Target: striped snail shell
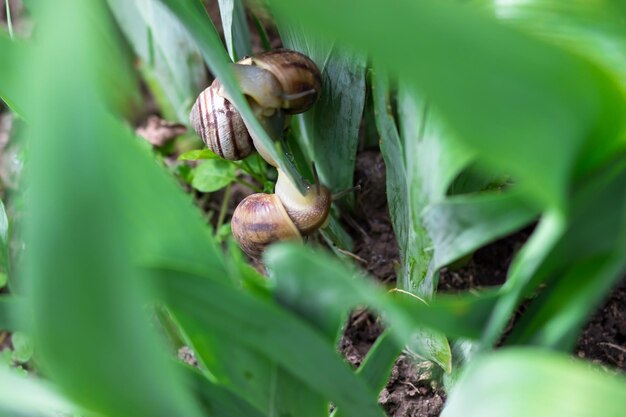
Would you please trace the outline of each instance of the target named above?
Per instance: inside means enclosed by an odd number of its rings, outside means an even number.
[[[240,160],[248,156],[254,149],[252,139],[240,114],[230,102],[217,92],[222,88],[219,80],[215,80],[211,85],[200,94],[193,106],[190,115],[191,125],[209,149],[222,158],[230,160]]]
[[[293,240],[302,240],[302,236],[307,236],[326,224],[329,216],[332,197],[330,192],[326,187],[319,185],[308,188],[303,196],[280,169],[275,194],[253,194],[245,198],[236,208],[231,221],[232,232],[235,239],[243,250],[252,257],[258,258],[265,248],[276,241]]]

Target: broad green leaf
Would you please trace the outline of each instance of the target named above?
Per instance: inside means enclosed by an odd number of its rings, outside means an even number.
[[[316,63],[322,74],[322,91],[318,102],[308,111],[297,116],[294,122],[299,125],[299,143],[311,161],[315,162],[321,181],[335,193],[353,187],[353,176],[361,121],[365,100],[365,58],[332,42],[323,41],[309,34],[296,25],[278,20],[278,27],[283,41],[286,47],[301,52],[309,57]]]
[[[166,267],[155,265],[163,274],[161,280],[168,307],[181,322],[194,321],[207,332],[225,335],[247,348],[260,353],[289,370],[292,375],[352,415],[383,417],[383,413],[376,402],[376,394],[370,391],[362,380],[357,378],[339,357],[334,348],[320,333],[280,307],[271,300],[266,300],[242,292],[213,280]]]
[[[211,71],[220,81],[226,90],[234,105],[240,112],[248,127],[252,130],[263,144],[273,159],[278,162],[280,167],[303,192],[304,184],[300,176],[284,154],[278,152],[272,140],[255,117],[247,101],[242,94],[236,81],[231,66],[231,61],[227,55],[216,31],[201,3],[196,0],[159,0],[174,13],[189,32],[196,42],[206,63]]]
[[[220,159],[217,155],[209,149],[194,150],[190,151],[181,154],[178,158],[178,160],[185,161],[190,161],[208,159]]]
[[[245,56],[251,55],[252,51],[250,41],[250,34],[247,23],[244,4],[241,0],[218,0],[220,13],[226,46],[230,57],[234,63]]]
[[[621,400],[626,390],[626,379],[622,376],[616,376],[593,369],[589,369],[589,365],[566,356],[535,349],[504,349],[494,353],[485,355],[472,362],[448,397],[442,417],[499,417],[503,416],[512,417],[532,416],[539,417],[567,416],[574,417],[588,417],[605,416],[617,417],[626,416],[626,408]]]
[[[262,413],[250,405],[239,393],[231,391],[222,386],[215,384],[197,370],[186,366],[181,365],[187,375],[186,376],[191,389],[195,392],[196,397],[200,399],[200,403],[206,408],[207,415],[235,417],[256,417],[271,416],[275,414],[266,414]]]
[[[487,11],[501,21],[526,32],[586,56],[600,64],[619,78],[623,86],[626,86],[626,50],[626,31],[623,24],[624,15],[619,14],[619,0],[604,0],[593,2],[582,0],[573,0],[565,2],[554,0],[513,0],[502,2],[491,0],[475,0],[473,6]]]
[[[13,416],[20,415],[53,416],[57,416],[61,413],[69,415],[79,410],[46,382],[31,376],[23,376],[14,371],[3,366],[0,366],[0,385],[2,388],[0,391],[0,415]]]
[[[520,194],[512,190],[504,193],[489,193],[454,196],[428,206],[423,215],[424,224],[429,234],[432,238],[434,247],[435,267],[439,268],[457,260],[484,245],[496,239],[504,236],[520,228],[534,219],[538,214],[537,210],[530,206]]]
[[[334,259],[325,259],[325,256],[309,254],[294,246],[275,246],[266,253],[265,262],[273,270],[273,278],[277,281],[276,292],[278,299],[292,307],[309,320],[313,320],[324,333],[334,339],[332,331],[339,321],[344,318],[349,310],[363,303],[394,316],[390,320],[400,320],[400,329],[397,330],[400,344],[406,343],[410,334],[414,334],[418,325],[392,304],[388,297],[381,296],[380,290],[373,284],[358,277],[355,271],[347,268]],[[422,340],[411,340],[411,346],[418,350],[419,354],[435,362],[445,370],[449,370],[450,352],[446,339],[442,334],[432,331],[424,332]],[[305,295],[316,292],[316,296],[307,300]],[[424,303],[420,299],[415,299],[415,303]]]
[[[199,409],[170,363],[159,339],[149,324],[149,305],[155,296],[147,272],[139,265],[147,255],[170,257],[202,265],[220,276],[216,245],[211,242],[198,212],[169,175],[111,113],[100,77],[104,72],[109,79],[125,78],[118,65],[101,66],[113,48],[110,37],[113,29],[104,4],[74,0],[61,3],[37,3],[38,41],[28,66],[24,69],[31,112],[30,127],[26,243],[29,249],[24,255],[21,278],[25,280],[24,312],[33,313],[27,334],[32,335],[36,348],[36,361],[50,378],[75,402],[102,415],[156,416],[182,414],[199,417]],[[63,97],[63,106],[59,109],[59,97]]]
[[[175,313],[179,325],[186,334],[188,341],[193,348],[198,360],[223,387],[240,395],[258,410],[267,415],[297,414],[306,417],[316,417],[322,415],[328,407],[328,403],[299,378],[293,376],[277,363],[255,349],[241,343],[238,338],[213,330],[209,331],[204,322],[195,317]]]
[[[220,159],[210,159],[198,165],[192,172],[193,178],[191,183],[193,187],[202,192],[212,192],[220,189],[235,181],[237,168],[232,162]]]
[[[369,53],[377,63],[384,64],[388,71],[428,98],[460,140],[480,155],[480,160],[499,170],[508,170],[519,182],[519,186],[538,202],[561,210],[566,207],[566,197],[574,165],[586,146],[612,149],[625,147],[619,136],[623,128],[624,101],[615,81],[595,65],[579,56],[504,26],[492,19],[468,8],[446,2],[396,2],[393,7],[384,7],[376,0],[366,0],[359,2],[322,0],[314,2],[294,2],[286,0],[272,0],[272,5],[279,18],[289,21],[289,16],[298,16],[298,23],[313,35],[336,40],[359,51]],[[596,166],[597,160],[587,164],[587,171]],[[394,33],[394,42],[389,42],[388,33]]]
[[[208,85],[200,52],[185,29],[169,10],[156,0],[107,0],[111,10],[124,34],[132,46],[135,53],[140,59],[140,67],[166,117],[187,124],[189,120],[189,111],[198,94]]]

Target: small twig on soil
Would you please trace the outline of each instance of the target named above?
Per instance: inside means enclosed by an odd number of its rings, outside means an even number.
[[[603,345],[611,347],[622,352],[626,354],[626,348],[622,347],[612,343],[606,342],[601,342],[597,344],[599,345]]]
[[[355,254],[346,250],[337,247],[336,250],[341,253],[354,259],[362,263],[366,264],[368,263],[367,260],[366,260]]]

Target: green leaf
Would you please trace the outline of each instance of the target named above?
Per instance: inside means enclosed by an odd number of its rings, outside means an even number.
[[[278,27],[283,41],[286,47],[304,53],[316,63],[322,74],[322,90],[319,100],[311,109],[295,118],[294,122],[299,125],[299,142],[302,149],[307,153],[308,159],[315,162],[321,181],[335,193],[353,187],[353,177],[360,126],[365,100],[365,58],[331,42],[326,42],[312,36],[297,26],[278,20]]]
[[[512,417],[532,416],[541,417],[563,416],[582,417],[608,416],[617,417],[626,415],[623,402],[619,400],[626,390],[626,379],[622,376],[617,376],[592,369],[588,365],[564,355],[560,355],[536,349],[521,349],[505,349],[479,358],[470,365],[448,397],[442,417],[499,417],[503,416]]]
[[[207,148],[207,149],[196,150],[192,150],[184,153],[179,156],[177,160],[184,161],[191,161],[209,159],[219,159],[219,156]]]
[[[112,29],[103,3],[73,0],[57,4],[37,3],[38,45],[25,74],[32,74],[27,90],[32,106],[28,179],[26,246],[22,267],[27,297],[24,303],[24,314],[33,312],[28,331],[36,346],[36,361],[50,378],[72,399],[100,415],[157,416],[183,414],[198,417],[201,413],[168,359],[163,344],[149,324],[150,305],[156,291],[141,264],[149,257],[183,260],[211,271],[224,280],[224,268],[199,213],[172,178],[137,141],[131,131],[111,115],[104,84],[99,78],[105,70],[108,79],[125,78],[116,65],[101,66],[111,47]],[[63,97],[62,111],[52,111],[59,108],[59,97]]]
[[[202,192],[212,192],[220,189],[235,181],[236,177],[237,166],[229,161],[218,159],[212,159],[198,165],[193,171],[193,178],[191,183],[193,187]]]
[[[12,370],[0,365],[0,384],[3,388],[0,392],[0,415],[4,415],[3,412],[9,412],[11,416],[16,415],[56,416],[60,413],[70,415],[78,409],[53,389],[48,383],[30,376],[23,376]]]
[[[241,0],[218,0],[220,13],[226,46],[230,57],[234,63],[245,56],[251,55],[252,51],[250,41],[250,34],[247,23],[244,4]]]
[[[140,59],[141,69],[147,76],[148,85],[157,89],[154,94],[166,117],[187,124],[189,120],[189,111],[198,94],[207,86],[207,80],[201,55],[186,30],[169,10],[156,0],[107,0],[110,8],[124,34]]]
[[[448,198],[441,202],[432,204],[427,207],[423,215],[424,224],[433,241],[435,257],[435,268],[439,268],[457,260],[486,244],[496,239],[504,236],[518,229],[532,221],[538,214],[537,210],[529,205],[519,192],[511,191],[504,193],[489,193],[469,195],[462,195]]]
[[[207,415],[225,416],[234,417],[261,417],[271,415],[262,413],[253,407],[243,398],[236,392],[231,391],[219,385],[215,384],[197,370],[186,366],[181,365],[186,375],[189,385],[206,409]]]
[[[596,166],[601,160],[589,160],[582,152],[587,145],[602,149],[624,148],[619,136],[625,124],[620,115],[624,112],[624,100],[613,79],[596,66],[579,56],[504,26],[483,14],[449,2],[405,2],[384,8],[377,0],[364,0],[355,8],[353,3],[324,0],[313,2],[295,2],[284,0],[272,0],[272,4],[278,17],[288,21],[290,16],[298,16],[298,23],[312,34],[327,39],[333,39],[359,51],[368,53],[374,60],[428,99],[463,143],[479,154],[481,161],[498,170],[506,170],[519,180],[519,185],[536,201],[562,210],[566,205],[566,197],[574,166],[579,157],[586,162],[586,171]],[[389,43],[387,33],[394,33],[394,42]]]
[[[192,36],[201,52],[206,63],[211,71],[220,81],[226,90],[234,105],[239,111],[246,122],[246,126],[254,132],[273,159],[277,162],[280,167],[303,192],[304,190],[304,183],[294,167],[283,154],[278,152],[272,140],[255,117],[247,101],[242,94],[234,76],[231,66],[231,61],[227,55],[216,31],[201,3],[196,0],[159,0],[175,14]]]
[[[273,302],[243,293],[214,280],[162,266],[154,266],[163,273],[161,280],[170,310],[183,322],[194,321],[207,332],[225,335],[242,346],[259,353],[289,370],[292,375],[352,415],[379,417],[384,415],[376,402],[376,395],[367,388],[338,356],[333,345],[318,332]]]
[[[273,278],[278,282],[275,286],[277,297],[284,304],[288,305],[308,320],[316,323],[318,328],[323,329],[326,336],[333,340],[335,335],[337,323],[344,319],[349,310],[361,304],[367,304],[387,314],[392,323],[399,325],[400,329],[396,329],[399,344],[407,343],[409,335],[414,334],[420,322],[407,317],[405,313],[392,304],[387,297],[382,296],[380,290],[373,284],[356,276],[356,272],[326,255],[310,253],[296,246],[282,245],[275,245],[267,251],[264,258],[268,266],[273,272]],[[433,331],[424,331],[422,340],[412,340],[411,345],[423,356],[435,362],[445,370],[449,370],[450,352],[446,339],[443,335]],[[423,303],[421,299],[414,298],[413,303]],[[315,297],[306,296],[314,293]]]

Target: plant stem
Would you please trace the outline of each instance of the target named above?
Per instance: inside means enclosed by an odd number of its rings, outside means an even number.
[[[217,223],[216,226],[216,233],[218,233],[220,229],[223,224],[226,213],[227,207],[231,197],[232,191],[232,184],[229,184],[226,188],[224,194],[222,203],[218,217]]]
[[[240,178],[236,178],[236,181],[258,193],[261,193],[262,191],[263,190],[253,184]]]

